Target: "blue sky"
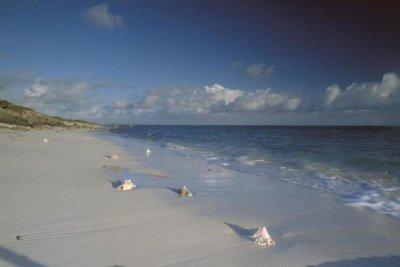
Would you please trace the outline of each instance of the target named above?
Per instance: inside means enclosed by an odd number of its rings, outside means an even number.
[[[319,124],[348,125],[371,124],[400,124],[400,19],[400,4],[394,2],[284,1],[22,1],[2,1],[0,13],[0,97],[50,114],[109,123],[184,124]]]

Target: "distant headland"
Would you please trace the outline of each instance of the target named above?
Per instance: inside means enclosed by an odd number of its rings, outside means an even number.
[[[23,129],[27,130],[32,129],[42,129],[56,127],[76,129],[89,129],[98,130],[104,128],[101,125],[91,122],[80,120],[71,120],[56,116],[50,116],[36,111],[30,108],[14,104],[8,101],[4,100],[0,100],[0,128]]]

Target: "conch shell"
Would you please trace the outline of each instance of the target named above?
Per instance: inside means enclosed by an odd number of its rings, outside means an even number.
[[[192,192],[190,191],[188,187],[184,186],[179,189],[179,193],[181,196],[190,197],[192,196]]]
[[[271,238],[266,228],[267,227],[263,227],[257,230],[257,231],[252,237],[254,240],[255,244],[262,246],[269,247],[270,247],[275,245],[275,241],[271,239]]]
[[[136,185],[132,183],[131,179],[125,179],[123,184],[119,186],[118,187],[119,190],[125,191],[132,190],[134,188],[136,188]]]

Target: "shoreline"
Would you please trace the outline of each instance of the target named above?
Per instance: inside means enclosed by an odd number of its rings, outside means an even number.
[[[180,158],[163,148],[151,147],[154,153],[148,158],[143,153],[147,145],[143,143],[134,143],[129,149],[118,143],[94,137],[84,131],[58,130],[47,130],[23,132],[0,129],[0,151],[8,151],[0,154],[0,217],[0,266],[79,266],[181,266],[186,265],[207,266],[349,266],[377,266],[393,266],[400,263],[400,221],[365,209],[359,209],[343,205],[333,196],[271,179],[266,187],[253,187],[242,182],[257,177],[214,166],[208,172],[209,165],[199,160]],[[130,169],[133,180],[139,187],[134,191],[120,192],[113,188],[110,179],[112,175],[102,167],[117,164]],[[261,248],[249,241],[248,236],[254,229],[266,225],[270,234],[277,243],[273,248]],[[186,184],[196,192],[192,199],[179,198],[172,189]],[[202,191],[201,183],[217,183],[214,191]],[[121,159],[114,162],[105,157],[117,152]],[[224,191],[224,182],[234,181],[228,192]],[[49,140],[48,145],[39,141],[46,135]],[[16,235],[20,235],[23,240],[16,240]]]

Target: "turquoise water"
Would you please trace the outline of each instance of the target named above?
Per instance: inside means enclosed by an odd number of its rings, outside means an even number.
[[[261,178],[258,182],[263,183],[263,177],[281,180],[292,183],[339,195],[348,204],[368,207],[376,211],[400,218],[400,128],[392,127],[282,127],[260,126],[136,126],[132,127],[123,126],[109,131],[113,134],[124,138],[139,140],[174,151],[178,156],[200,158],[211,164],[219,165],[229,169],[256,175]]]

